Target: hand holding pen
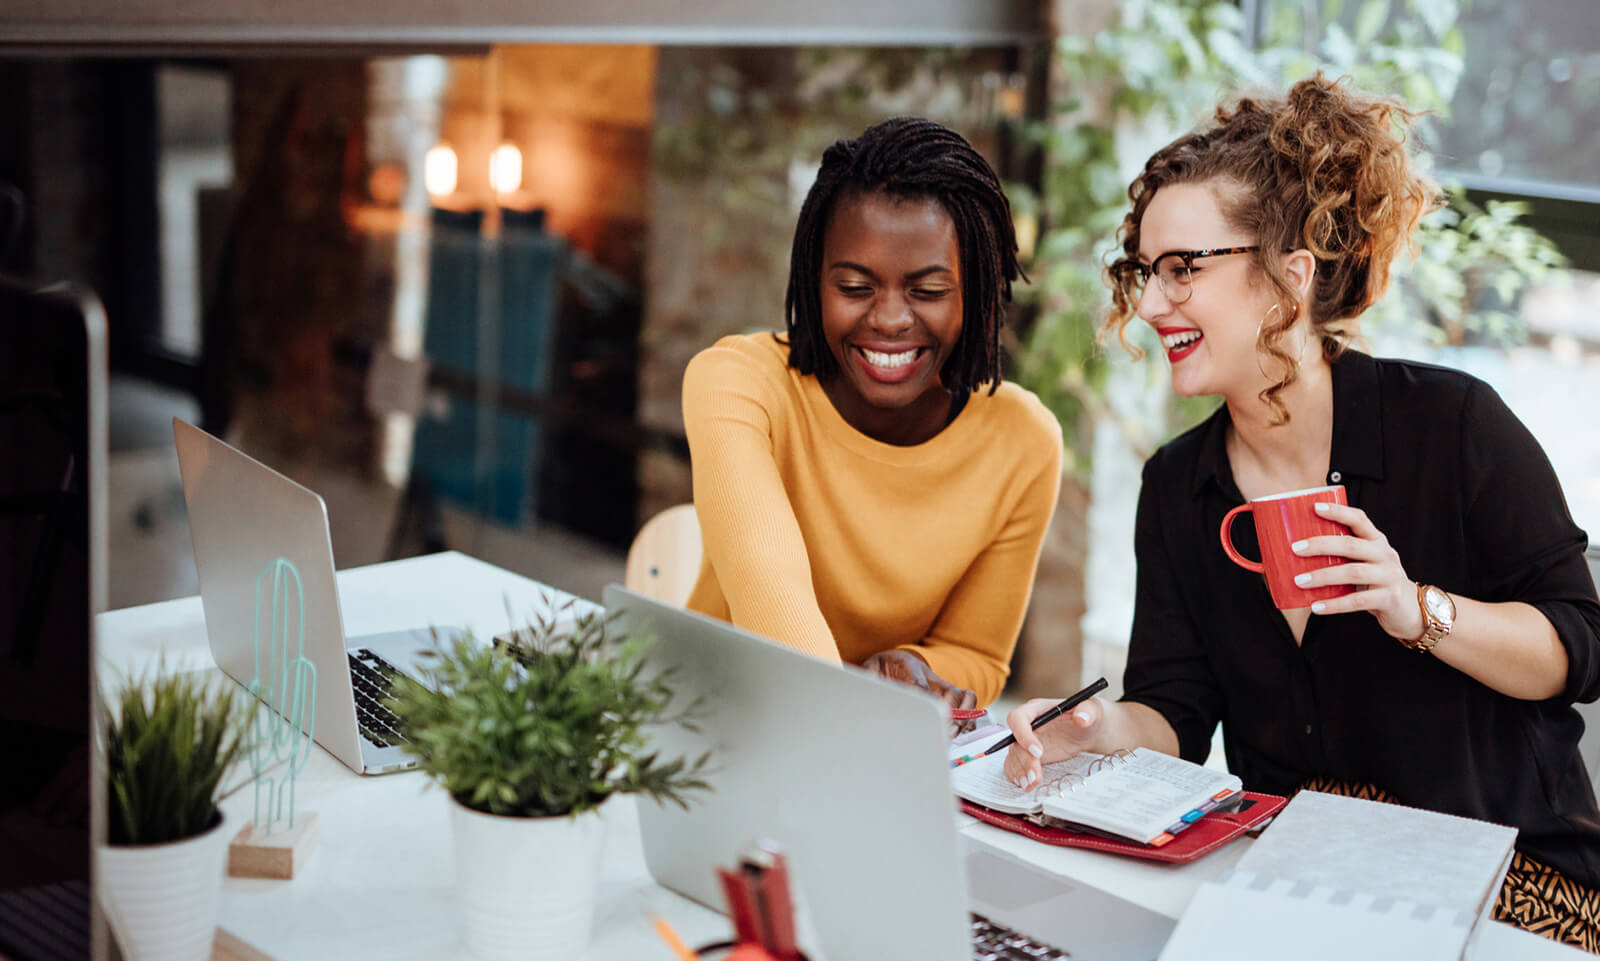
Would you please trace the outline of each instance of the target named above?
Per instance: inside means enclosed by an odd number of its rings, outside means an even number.
[[[1012,729],[1011,733],[989,745],[986,749],[957,759],[951,762],[952,769],[998,752],[1016,744],[1018,734],[1024,730],[1017,720],[1026,723],[1028,732],[1036,731],[1060,716],[1088,700],[1108,686],[1106,679],[1102,677],[1064,700],[1054,703],[1041,699],[1032,700],[1006,718]],[[1041,754],[1038,750],[1033,750],[1035,758]]]
[[[1031,788],[1039,779],[1042,769],[1041,761],[1045,753],[1041,738],[1050,738],[1052,760],[1064,759],[1088,749],[1102,712],[1100,704],[1092,698],[1108,686],[1106,679],[1102,677],[1064,700],[1055,702],[1045,699],[1031,700],[1009,714],[1006,719],[1012,733],[991,747],[985,754],[1016,745],[1006,760],[1005,771],[1007,777],[1023,789]],[[1041,730],[1050,725],[1048,731]]]

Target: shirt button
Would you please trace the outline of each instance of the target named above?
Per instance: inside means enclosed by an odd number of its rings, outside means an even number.
[[[1333,483],[1338,483],[1342,482],[1342,474],[1338,471],[1332,471],[1329,476],[1330,482]]]
[[[1309,736],[1313,731],[1313,725],[1307,724],[1305,727],[1305,734]]]

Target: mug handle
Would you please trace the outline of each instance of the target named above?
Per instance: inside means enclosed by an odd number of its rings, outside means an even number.
[[[1222,522],[1220,532],[1222,545],[1225,552],[1232,561],[1239,566],[1256,573],[1262,573],[1264,569],[1261,563],[1248,559],[1238,552],[1231,541],[1231,527],[1234,521],[1240,513],[1250,510],[1251,505],[1247,503],[1231,509],[1225,516]]]

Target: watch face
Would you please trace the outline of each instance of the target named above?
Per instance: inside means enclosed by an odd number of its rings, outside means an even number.
[[[1449,595],[1439,589],[1431,587],[1424,592],[1424,603],[1430,615],[1437,621],[1448,625],[1453,619],[1455,612],[1454,604]]]

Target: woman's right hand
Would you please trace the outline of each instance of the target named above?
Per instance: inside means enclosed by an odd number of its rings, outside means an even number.
[[[1008,714],[1006,720],[1016,740],[1009,749],[1004,764],[1005,777],[1024,790],[1037,786],[1042,776],[1042,765],[1066,759],[1090,748],[1105,712],[1099,698],[1092,698],[1035,731],[1031,727],[1032,721],[1039,715],[1057,704],[1060,700],[1044,698],[1030,700]]]

